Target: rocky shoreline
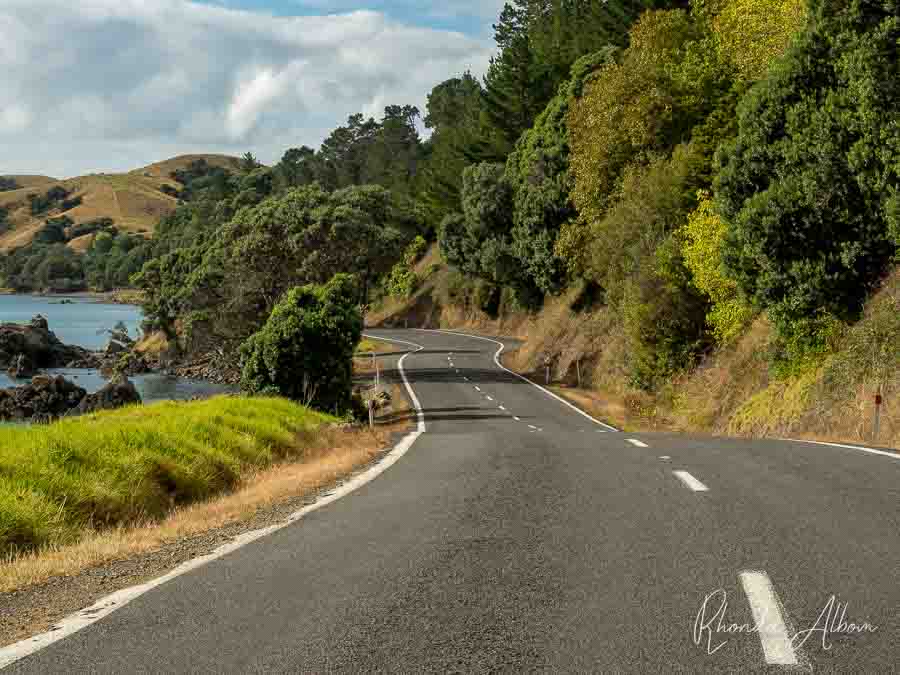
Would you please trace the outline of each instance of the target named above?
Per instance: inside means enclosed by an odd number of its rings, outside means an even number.
[[[32,378],[29,384],[0,390],[0,421],[48,422],[66,416],[75,415],[141,402],[141,398],[128,376],[153,372],[193,379],[201,379],[220,384],[234,384],[240,377],[234,370],[222,366],[222,360],[214,354],[188,363],[178,363],[168,359],[164,354],[152,355],[139,353],[135,342],[125,332],[113,331],[105,349],[100,352],[62,343],[50,329],[46,318],[38,314],[28,324],[0,323],[0,366],[14,379]],[[111,381],[94,395],[61,376],[42,374],[43,369],[74,368],[97,369]]]

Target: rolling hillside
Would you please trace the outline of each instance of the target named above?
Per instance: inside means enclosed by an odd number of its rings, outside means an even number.
[[[77,225],[101,218],[111,218],[119,231],[151,236],[155,225],[161,217],[172,211],[177,205],[177,199],[161,191],[165,185],[177,190],[178,185],[169,177],[173,171],[187,167],[193,161],[203,159],[212,165],[233,168],[238,162],[237,158],[221,155],[183,155],[122,174],[97,174],[61,180],[43,176],[7,176],[23,187],[16,190],[0,192],[0,207],[8,211],[8,229],[0,235],[0,251],[5,252],[27,245],[44,226],[46,219],[65,215]],[[55,187],[61,187],[69,193],[67,200],[80,200],[79,204],[65,210],[57,206],[37,216],[31,214],[29,195],[42,194]],[[88,248],[93,235],[86,235],[69,241],[69,246],[79,252]]]

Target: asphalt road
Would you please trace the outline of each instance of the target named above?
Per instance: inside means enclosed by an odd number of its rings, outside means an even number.
[[[583,416],[494,364],[495,343],[457,335],[412,330],[371,332],[423,346],[404,360],[405,373],[423,409],[426,430],[396,464],[362,488],[289,526],[150,591],[96,623],[10,666],[9,673],[237,672],[744,672],[791,669],[849,673],[891,673],[900,669],[900,458],[852,449],[791,442],[617,433]]]

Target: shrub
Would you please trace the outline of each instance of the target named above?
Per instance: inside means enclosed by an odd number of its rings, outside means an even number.
[[[16,190],[20,187],[17,182],[13,179],[8,177],[0,176],[0,192]]]
[[[725,274],[722,262],[722,249],[728,225],[716,214],[710,194],[700,191],[698,195],[699,205],[689,216],[686,224],[681,230],[683,254],[686,266],[691,272],[695,286],[710,298],[712,307],[707,315],[707,321],[718,343],[723,344],[736,337],[753,316],[753,310],[738,294],[737,284]]]
[[[362,334],[363,318],[357,303],[358,289],[354,278],[345,274],[338,274],[324,286],[309,285],[292,289],[276,305],[262,329],[245,341],[241,348],[243,368],[242,375],[242,388],[250,393],[278,394],[322,410],[342,415],[352,409],[352,358]]]
[[[407,298],[412,295],[415,290],[419,280],[413,268],[427,250],[427,243],[421,235],[417,235],[405,250],[403,259],[394,266],[387,281],[387,291],[392,297]]]
[[[668,377],[694,365],[698,355],[707,345],[705,318],[708,307],[706,300],[693,284],[681,254],[681,241],[673,234],[658,248],[655,255],[645,260],[639,273],[626,283],[623,304],[623,318],[630,345],[629,361],[632,384],[643,389],[655,389]]]
[[[832,315],[847,322],[858,318],[864,299],[884,274],[897,246],[889,231],[896,223],[900,157],[900,129],[895,120],[900,101],[900,80],[897,76],[899,21],[895,0],[861,0],[851,3],[814,0],[810,27],[739,105],[739,136],[721,151],[716,187],[719,212],[730,224],[723,257],[731,275],[749,298],[770,312],[782,334],[807,331],[809,317]]]

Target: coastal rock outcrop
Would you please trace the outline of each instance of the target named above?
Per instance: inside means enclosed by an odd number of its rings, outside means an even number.
[[[19,387],[0,390],[0,419],[7,421],[48,421],[64,415],[77,406],[86,395],[86,390],[60,376],[38,375],[32,379],[30,384]]]
[[[117,378],[93,394],[87,394],[86,390],[61,376],[39,375],[33,378],[30,384],[18,387],[0,390],[0,421],[11,421],[49,422],[64,416],[81,414],[111,409],[131,404],[142,403],[142,399],[131,381],[123,377]]]
[[[121,407],[126,405],[143,403],[141,397],[133,383],[125,377],[121,376],[116,378],[94,394],[88,394],[78,403],[77,413],[82,414]]]
[[[30,365],[32,372],[36,369],[43,368],[74,367],[96,367],[98,363],[97,355],[81,347],[63,344],[49,328],[46,318],[38,314],[27,324],[6,323],[0,324],[0,367],[10,370],[17,366],[21,360],[22,365]],[[26,367],[22,374],[29,372]]]
[[[30,357],[26,354],[21,353],[12,359],[7,370],[8,375],[14,379],[32,378],[36,373],[37,369]]]

